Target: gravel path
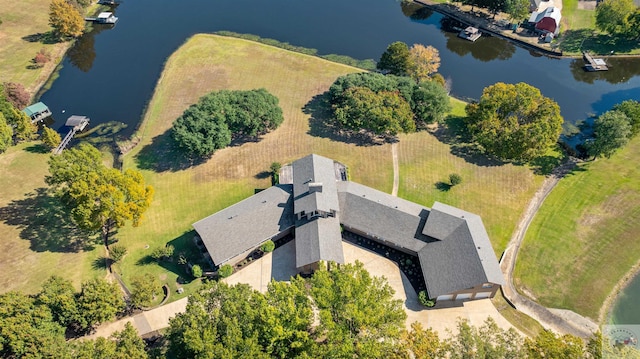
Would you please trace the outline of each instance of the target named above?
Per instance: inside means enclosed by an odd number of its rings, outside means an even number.
[[[561,334],[569,334],[584,338],[590,338],[594,332],[599,329],[597,324],[591,320],[571,311],[551,308],[547,308],[528,298],[518,293],[513,282],[513,272],[519,249],[528,228],[535,215],[546,198],[561,178],[571,171],[576,165],[576,159],[570,159],[560,166],[556,168],[550,176],[546,178],[541,187],[532,198],[526,211],[513,234],[501,260],[500,264],[506,280],[506,285],[502,287],[504,296],[518,310],[530,316],[539,322],[544,327],[555,331]]]

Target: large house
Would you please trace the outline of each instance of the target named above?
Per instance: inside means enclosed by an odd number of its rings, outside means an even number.
[[[280,184],[269,188],[193,224],[215,265],[234,264],[242,260],[268,240],[276,240],[291,234],[294,238],[296,268],[302,273],[309,273],[317,269],[320,261],[344,263],[342,248],[342,231],[351,232],[418,258],[429,297],[444,300],[475,299],[493,297],[504,279],[480,216],[435,201],[431,209],[348,180],[345,166],[328,158],[312,154],[283,167],[280,174]]]

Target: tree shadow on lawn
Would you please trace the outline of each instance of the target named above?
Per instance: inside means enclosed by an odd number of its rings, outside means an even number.
[[[584,51],[589,51],[595,55],[608,55],[612,50],[615,53],[628,53],[640,47],[637,40],[627,39],[622,37],[596,33],[591,29],[577,29],[575,30],[569,30],[564,32],[559,46],[563,51],[577,53]]]
[[[49,31],[44,33],[36,33],[28,35],[22,37],[22,40],[32,43],[39,42],[43,44],[56,44],[62,41],[55,35],[53,31]]]
[[[310,115],[309,123],[310,127],[308,134],[315,137],[327,138],[333,141],[354,144],[358,146],[371,146],[397,142],[398,140],[396,136],[378,136],[366,131],[359,131],[359,132],[344,130],[332,125],[329,120],[332,118],[331,108],[328,91],[315,96],[302,108],[303,113]]]
[[[138,168],[146,170],[152,170],[156,172],[163,172],[170,171],[174,172],[187,169],[191,167],[199,165],[205,162],[208,158],[193,158],[188,156],[184,151],[179,148],[171,136],[171,128],[164,133],[153,138],[151,143],[144,146],[138,154],[134,157],[137,163]]]
[[[483,153],[479,147],[471,141],[471,136],[464,125],[464,117],[449,116],[443,123],[428,131],[437,138],[442,143],[449,145],[450,149],[450,153],[465,160],[466,162],[480,166],[486,167],[501,166],[507,163],[496,158],[490,157]]]
[[[35,144],[25,148],[25,151],[30,153],[34,153],[41,154],[51,153],[51,150],[44,145],[42,144]]]
[[[38,252],[77,252],[83,250],[90,250],[94,247],[95,238],[90,233],[80,230],[71,219],[70,215],[58,198],[49,195],[46,188],[38,188],[32,193],[27,194],[26,198],[13,201],[6,206],[0,209],[0,220],[6,224],[21,229],[20,238],[31,241],[31,250]]]

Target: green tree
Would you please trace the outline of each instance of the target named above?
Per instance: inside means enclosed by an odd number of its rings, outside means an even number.
[[[376,135],[389,136],[394,136],[400,132],[406,133],[415,131],[415,124],[410,106],[398,92],[382,92],[376,93],[369,89],[364,87],[356,87],[346,90],[343,94],[342,101],[338,104],[333,106],[334,115],[337,123],[343,128],[354,131],[366,130]]]
[[[10,292],[0,295],[0,357],[5,358],[70,358],[65,342],[64,329],[60,324],[55,322],[49,308],[44,305],[38,305],[32,297],[16,292]]]
[[[319,349],[324,357],[372,357],[376,358],[389,357],[397,348],[391,343],[399,339],[406,317],[401,301],[393,299],[394,291],[384,278],[372,277],[364,268],[362,263],[358,261],[354,264],[344,264],[339,267],[331,262],[327,269],[321,267],[308,281],[308,291],[319,313],[320,322],[317,330],[317,337],[326,336],[326,341]],[[302,279],[298,278],[291,282],[302,287]]]
[[[633,0],[605,0],[600,2],[596,8],[596,27],[603,31],[616,35],[628,35],[636,30],[631,27],[632,23],[631,22],[632,17],[637,10],[637,8],[633,2]]]
[[[71,342],[73,358],[78,359],[145,359],[149,357],[146,352],[144,342],[138,335],[135,329],[130,323],[126,323],[125,327],[122,331],[118,331],[112,334],[109,338],[99,337],[94,340],[80,340]]]
[[[61,141],[61,137],[59,133],[56,131],[48,127],[44,127],[43,130],[42,137],[42,141],[44,145],[51,149],[57,148]]]
[[[67,328],[78,316],[78,308],[76,300],[76,292],[71,282],[56,275],[53,275],[44,283],[42,288],[36,297],[36,303],[47,306],[51,312],[54,320]]]
[[[0,111],[0,153],[2,153],[8,149],[12,145],[13,141],[12,142],[13,131],[11,127],[6,121],[4,116]]]
[[[382,55],[376,67],[380,70],[387,71],[392,74],[402,76],[406,75],[409,65],[409,55],[410,57],[409,49],[406,43],[399,41],[391,43]]]
[[[266,133],[278,127],[283,121],[282,111],[278,104],[278,99],[264,89],[247,91],[230,91],[226,90],[214,92],[202,97],[197,104],[191,106],[173,123],[172,134],[179,147],[195,157],[206,157],[211,155],[217,150],[225,147],[230,144],[232,138],[255,137]]]
[[[504,5],[504,10],[509,16],[510,20],[514,21],[519,22],[525,19],[529,13],[530,4],[529,0],[505,0]]]
[[[79,10],[72,4],[64,0],[52,0],[49,10],[49,24],[53,29],[55,33],[59,38],[76,37],[80,36],[83,33],[85,20],[83,18]]]
[[[108,239],[112,229],[124,226],[127,221],[131,221],[133,226],[138,226],[143,217],[143,214],[150,205],[153,195],[153,187],[146,185],[140,172],[133,170],[127,170],[123,172],[105,167],[101,161],[101,154],[96,148],[88,144],[82,144],[76,148],[65,151],[61,155],[52,157],[49,161],[49,169],[50,175],[46,179],[47,183],[53,186],[63,201],[71,210],[71,214],[74,221],[80,228],[93,231],[101,231],[105,247],[108,247]]]
[[[153,275],[148,273],[146,274],[134,276],[131,280],[131,295],[130,297],[131,305],[136,308],[148,307],[152,303],[156,296],[160,294],[161,290],[161,285],[158,279]]]
[[[79,316],[75,319],[79,327],[84,330],[89,330],[101,323],[113,319],[117,313],[121,312],[125,306],[121,291],[116,284],[109,283],[103,279],[93,279],[83,283],[80,294],[77,299]]]
[[[458,321],[458,333],[447,341],[446,345],[451,359],[474,358],[482,359],[503,358],[526,358],[522,348],[523,344],[523,338],[512,328],[506,331],[497,326],[493,318],[489,317],[481,327],[475,327],[470,325],[466,319]],[[556,358],[553,355],[546,358]]]
[[[582,339],[574,336],[568,335],[557,336],[556,334],[548,330],[544,330],[537,335],[535,339],[526,338],[524,344],[524,348],[529,358],[535,359],[550,358],[565,359],[582,358],[584,350]]]
[[[409,58],[407,68],[407,74],[413,78],[417,82],[427,81],[432,75],[436,73],[440,65],[440,58],[438,50],[432,46],[426,46],[419,44],[414,44],[409,51]]]
[[[483,147],[486,152],[506,160],[529,160],[544,153],[557,142],[562,129],[563,118],[561,117],[559,107],[555,101],[542,95],[538,89],[525,83],[511,84],[498,83],[484,89],[479,102],[468,104],[466,108],[467,116],[467,127],[477,143]]]
[[[270,170],[272,174],[278,174],[282,166],[281,165],[279,162],[273,162],[270,166]]]
[[[587,143],[588,153],[595,158],[599,156],[603,156],[609,158],[618,149],[627,144],[631,135],[631,126],[628,117],[621,111],[612,110],[604,113],[597,118],[594,123],[594,139]]]
[[[615,105],[611,110],[623,112],[627,117],[631,126],[631,138],[639,133],[640,133],[640,102],[633,100],[627,100]]]
[[[449,175],[449,178],[451,186],[455,186],[461,183],[462,182],[462,178],[459,174],[455,173],[453,173]]]
[[[412,110],[414,114],[416,122],[422,125],[443,121],[451,108],[449,96],[443,86],[433,81],[421,82],[419,86],[415,86],[412,95]]]

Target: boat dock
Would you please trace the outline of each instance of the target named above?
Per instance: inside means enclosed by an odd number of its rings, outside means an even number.
[[[472,27],[473,26],[468,26],[468,27],[461,31],[458,35],[458,37],[474,42],[479,38],[481,37],[481,33],[478,28]]]
[[[103,12],[98,15],[98,17],[87,17],[86,16],[85,21],[89,21],[104,24],[114,24],[118,21],[118,17],[114,16],[115,15],[111,12]]]
[[[586,51],[584,52],[583,53],[583,58],[585,62],[585,68],[586,70],[591,72],[596,71],[607,71],[608,67],[604,59],[599,58],[595,58],[590,54]]]
[[[48,107],[42,102],[38,102],[34,104],[27,107],[23,111],[26,115],[30,117],[31,123],[35,123],[43,120],[48,117],[52,115],[52,113]]]
[[[64,138],[59,145],[52,153],[56,155],[61,154],[63,150],[64,150],[76,133],[82,131],[88,124],[90,120],[88,117],[84,116],[73,115],[66,120],[65,126],[72,127],[71,129]]]

